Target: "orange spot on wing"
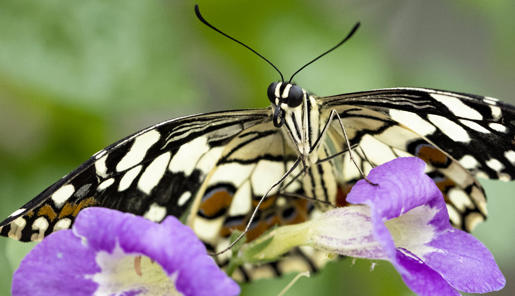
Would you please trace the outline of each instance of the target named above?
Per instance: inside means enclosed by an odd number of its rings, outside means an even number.
[[[37,216],[45,216],[51,221],[53,221],[57,216],[57,214],[52,207],[48,204],[47,204],[38,209]]]
[[[337,189],[336,204],[337,207],[341,207],[348,206],[349,204],[346,200],[346,198],[348,194],[351,190],[353,186],[354,185],[346,184],[342,184],[344,185],[339,185]]]
[[[444,178],[442,179],[435,182],[435,183],[440,190],[443,194],[445,200],[448,204],[449,200],[447,194],[448,191],[452,188],[456,186],[456,183],[450,179],[448,178]]]
[[[200,205],[199,209],[204,215],[208,216],[213,216],[220,212],[228,209],[232,201],[233,195],[225,189],[219,189],[208,196],[204,199]]]
[[[447,164],[450,160],[445,154],[436,148],[432,146],[428,145],[422,145],[418,150],[416,156],[422,159],[427,162],[436,166],[442,166]]]
[[[274,225],[272,224],[270,224],[265,221],[262,220],[259,222],[250,229],[246,236],[247,237],[247,241],[251,241],[257,238],[264,233]]]
[[[443,192],[445,192],[452,188],[456,186],[456,183],[450,179],[446,178],[444,178],[444,179],[435,183],[439,189]]]
[[[79,211],[87,207],[93,206],[97,204],[97,202],[95,198],[93,197],[89,197],[89,198],[82,200],[75,208],[72,214],[74,217],[78,215]]]
[[[264,210],[269,208],[275,205],[276,199],[277,199],[277,195],[272,195],[274,196],[270,196],[265,200],[264,200],[260,206],[260,210]],[[255,208],[257,205],[259,201],[260,200],[254,200],[253,198],[252,202],[252,206]]]
[[[94,197],[89,197],[89,198],[81,200],[78,204],[76,203],[69,202],[64,204],[64,205],[59,213],[59,219],[70,216],[70,215],[76,217],[80,211],[85,208],[88,207],[95,205],[97,203]]]
[[[73,213],[73,209],[74,203],[69,203],[69,202],[64,204],[60,212],[59,213],[59,219],[70,215]]]

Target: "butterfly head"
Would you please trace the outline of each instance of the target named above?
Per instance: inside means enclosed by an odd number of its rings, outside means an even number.
[[[295,110],[301,108],[307,96],[307,92],[303,89],[295,84],[282,82],[274,82],[269,85],[267,92],[268,97],[274,109],[273,122],[275,127],[280,127],[283,125],[286,114]]]

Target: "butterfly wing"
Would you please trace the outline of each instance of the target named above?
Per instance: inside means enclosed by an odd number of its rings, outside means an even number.
[[[281,130],[274,127],[270,121],[246,129],[231,140],[224,148],[216,165],[207,176],[198,192],[197,203],[193,205],[187,222],[211,251],[221,251],[229,245],[229,237],[233,230],[243,231],[259,201],[265,194],[293,165],[297,159],[297,153],[288,143]],[[297,177],[302,169],[296,167],[286,179],[283,186],[273,189],[258,210],[247,235],[247,240],[253,239],[275,226],[300,223],[310,219],[316,210],[314,202],[291,194],[304,195],[304,177]],[[260,265],[245,264],[237,269],[232,276],[238,280],[247,281],[265,277],[271,277],[292,271],[306,270],[315,271],[328,260],[328,256],[308,248],[296,248],[280,260]],[[216,257],[217,263],[224,268],[229,263],[231,252],[226,252]]]
[[[515,122],[515,108],[492,98],[438,90],[413,88],[395,88],[339,95],[320,99],[321,109],[326,116],[333,110],[337,111],[348,131],[351,144],[359,147],[354,153],[359,165],[366,171],[373,167],[399,156],[416,156],[425,160],[428,165],[428,173],[443,192],[447,202],[451,221],[456,226],[469,231],[479,222],[486,218],[486,201],[482,187],[474,177],[485,177],[495,179],[510,180],[515,177],[515,154],[514,150]],[[339,177],[343,184],[351,184],[361,176],[346,154],[339,170]],[[343,134],[339,126],[333,122],[328,138],[333,151],[344,148]]]
[[[70,227],[81,208],[97,205],[142,215],[151,220],[160,221],[167,215],[175,215],[191,226],[210,250],[220,250],[228,244],[227,239],[233,229],[243,230],[260,198],[293,164],[298,157],[279,129],[274,128],[270,120],[270,109],[220,112],[176,119],[147,128],[100,151],[80,167],[51,186],[0,224],[2,235],[25,241],[38,240],[56,230]],[[513,140],[513,108],[490,99],[425,89],[394,89],[357,93],[320,99],[322,115],[327,116],[332,109],[339,113],[350,133],[350,140],[355,149],[358,164],[365,171],[396,156],[417,155],[430,164],[429,171],[435,181],[440,181],[449,205],[458,208],[462,216],[455,225],[463,224],[466,229],[471,228],[470,214],[487,215],[482,189],[468,169],[474,174],[507,179],[513,177],[513,143],[506,140],[506,134]],[[272,191],[268,200],[260,207],[247,238],[252,239],[275,225],[293,224],[307,220],[316,210],[316,203],[298,197],[316,198],[341,204],[349,188],[360,176],[346,154],[341,161],[334,160],[312,166],[302,178],[291,179],[300,173],[299,168],[285,181],[286,186]],[[306,269],[314,270],[327,261],[327,256],[308,250],[295,249],[286,259],[259,266],[242,266],[234,276],[244,280],[277,275],[291,270]],[[320,152],[321,159],[345,149],[343,136],[337,125],[332,123],[325,146]],[[483,131],[485,124],[491,131],[490,142],[508,147],[503,155],[493,151],[489,159],[479,152],[486,150],[486,139],[475,134]],[[434,120],[434,116],[451,118],[469,133],[470,140],[464,141],[465,137],[452,138],[457,135],[444,129],[450,126]],[[469,107],[467,117],[452,108],[458,100]],[[221,266],[227,265],[227,259],[222,256],[216,259]],[[409,122],[404,119],[419,116],[419,121]],[[470,109],[479,110],[481,121]],[[502,167],[491,161],[492,157],[501,163]],[[458,195],[451,194],[451,190],[461,190]],[[472,206],[463,201],[463,195],[469,202]],[[459,205],[452,202],[461,198]],[[445,102],[447,96],[453,103]]]
[[[78,168],[49,187],[29,202],[16,211],[0,224],[1,234],[22,241],[40,240],[51,232],[70,227],[75,217],[81,209],[90,206],[101,206],[141,215],[158,222],[167,215],[182,217],[193,202],[204,180],[218,160],[224,147],[242,132],[255,125],[266,124],[270,117],[268,109],[252,110],[219,112],[185,117],[164,122],[140,131],[107,147],[94,155]]]
[[[89,206],[102,206],[140,215],[154,221],[161,221],[166,215],[174,215],[190,226],[210,251],[219,251],[227,246],[229,237],[233,230],[243,230],[259,200],[273,184],[279,180],[293,164],[297,158],[296,152],[287,144],[280,129],[275,128],[271,122],[269,109],[262,110],[230,111],[179,118],[150,127],[126,138],[98,152],[78,168],[48,188],[1,223],[1,234],[22,241],[40,240],[53,231],[69,228],[80,210]],[[300,194],[304,193],[301,179],[292,179],[300,171],[296,171],[285,180],[289,185],[285,188],[272,190],[266,202],[262,204],[247,235],[249,241],[276,225],[293,224],[308,220],[314,209],[312,202],[292,196],[282,195],[283,192]],[[240,266],[233,275],[237,279],[246,281],[263,277],[276,276],[292,270],[309,270],[314,271],[328,260],[319,252],[295,248],[285,259],[257,266],[253,265]],[[230,252],[216,258],[218,264],[223,267],[228,264]]]

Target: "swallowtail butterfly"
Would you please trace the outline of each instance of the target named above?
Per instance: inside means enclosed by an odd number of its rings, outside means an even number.
[[[127,137],[94,154],[91,158],[17,210],[0,224],[0,234],[21,241],[37,241],[57,230],[69,228],[80,210],[92,206],[102,206],[141,215],[153,221],[160,221],[168,215],[177,216],[190,226],[213,252],[225,248],[232,230],[245,228],[260,199],[272,188],[268,198],[260,205],[246,238],[251,240],[273,226],[303,222],[324,208],[324,203],[314,202],[310,197],[336,206],[345,204],[345,196],[355,182],[373,167],[400,156],[416,156],[426,161],[429,174],[444,194],[453,226],[469,231],[486,218],[486,200],[482,187],[475,177],[481,177],[508,181],[515,177],[515,107],[492,98],[455,92],[421,88],[402,88],[382,89],[324,97],[319,97],[290,82],[279,81],[271,84],[267,91],[272,106],[264,109],[224,111],[183,117],[156,124]],[[285,260],[256,267],[241,266],[236,277],[249,280],[257,275],[277,275],[289,269],[288,260],[296,260],[297,265],[314,271],[327,258],[305,249],[297,249]],[[290,171],[281,186],[271,187]],[[227,263],[227,256],[216,258],[221,266]],[[356,162],[350,161],[351,152]]]

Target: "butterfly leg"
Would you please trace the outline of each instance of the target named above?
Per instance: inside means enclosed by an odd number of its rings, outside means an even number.
[[[331,160],[342,155],[348,151],[347,149],[340,151],[324,158],[319,158],[316,164],[320,164]],[[359,149],[361,152],[361,154],[366,161],[374,168],[376,167],[376,164],[371,161],[370,160],[367,156],[362,148],[358,144],[354,144],[352,147],[352,149]]]
[[[318,159],[317,163],[315,164],[321,164],[321,163],[329,161],[337,157],[342,155],[347,152],[348,152],[348,149],[344,149],[344,150],[338,152],[326,157],[327,158],[322,158]],[[352,149],[356,149],[357,146],[358,148],[358,144],[354,144],[356,145],[352,146]]]
[[[375,168],[377,166],[369,159],[361,146],[358,146],[359,150],[360,148],[361,154],[362,154],[364,159],[373,167],[371,168]]]
[[[288,183],[284,184],[284,182],[281,186],[279,190],[279,195],[287,197],[291,197],[303,199],[311,201],[318,202],[334,207],[334,205],[327,201],[322,200],[297,193],[289,192],[282,191],[282,189],[287,188],[301,176],[307,172],[308,167],[304,167],[301,171],[291,178]]]
[[[358,170],[360,174],[366,182],[372,185],[376,186],[378,185],[368,180],[368,179],[361,168],[357,163],[353,155],[353,148],[350,143],[346,130],[343,124],[342,120],[337,111],[333,109],[330,114],[329,118],[326,122],[319,136],[314,143],[313,148],[312,146],[311,151],[315,151],[325,137],[330,123],[336,118],[338,119],[339,125],[343,133],[349,153],[350,158]],[[339,152],[334,155],[327,157],[329,158],[333,158],[337,156],[336,154],[342,154],[348,150],[343,151]]]
[[[309,201],[317,202],[330,206],[334,208],[336,207],[335,205],[328,201],[318,199],[304,195],[292,192],[280,192],[280,194],[281,196],[290,197],[308,200]]]

